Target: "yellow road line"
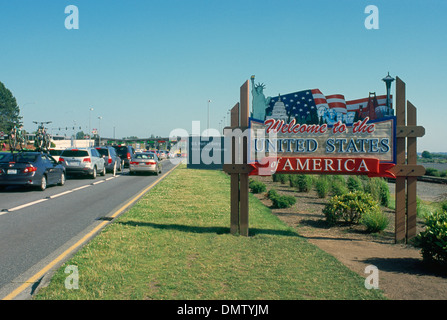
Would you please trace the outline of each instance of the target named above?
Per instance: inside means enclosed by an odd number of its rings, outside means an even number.
[[[42,269],[27,280],[24,283],[2,299],[3,300],[11,300],[21,293],[27,288],[33,284],[52,268],[74,251],[77,248],[84,244],[91,237],[111,221],[104,221],[97,226],[73,245],[52,261],[48,264]],[[176,168],[180,164],[177,164],[171,169],[159,178],[154,182],[132,198],[117,210],[111,217],[114,218],[120,214],[128,208],[131,204],[135,202],[147,192],[151,189],[163,178]]]

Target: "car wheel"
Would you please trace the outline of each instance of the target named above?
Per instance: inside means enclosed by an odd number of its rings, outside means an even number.
[[[41,181],[40,186],[39,184],[39,189],[40,191],[44,191],[47,187],[47,179],[45,175],[43,175]]]
[[[65,184],[66,176],[65,178],[65,173],[63,172],[61,173],[60,182],[58,184],[59,186],[63,186]]]
[[[105,176],[106,174],[106,169],[104,165],[102,172],[101,171],[101,176]]]
[[[97,175],[96,166],[95,168],[94,166],[93,171],[91,175],[91,178],[94,179],[95,179]]]

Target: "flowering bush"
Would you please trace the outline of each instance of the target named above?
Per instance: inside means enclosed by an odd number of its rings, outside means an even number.
[[[354,191],[338,196],[333,196],[326,205],[323,211],[327,221],[331,226],[342,220],[349,224],[357,224],[365,212],[373,210],[380,210],[376,201],[368,194],[362,191]]]
[[[447,211],[441,211],[432,213],[425,216],[425,230],[418,234],[415,240],[417,246],[421,248],[421,251],[424,261],[438,265],[443,267],[447,267]]]

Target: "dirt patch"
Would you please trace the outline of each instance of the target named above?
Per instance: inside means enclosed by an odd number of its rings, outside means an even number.
[[[286,223],[296,229],[298,233],[312,243],[335,257],[353,271],[366,278],[369,274],[365,273],[365,268],[370,265],[376,266],[379,271],[379,287],[389,299],[398,300],[447,300],[447,275],[429,269],[422,261],[420,249],[408,244],[396,244],[394,240],[394,211],[387,209],[383,210],[389,216],[390,224],[381,234],[373,235],[366,233],[363,226],[338,226],[329,228],[325,220],[322,210],[328,199],[319,199],[315,192],[301,193],[296,191],[288,185],[277,182],[273,182],[271,177],[254,177],[267,185],[267,191],[274,187],[279,193],[293,195],[298,199],[293,207],[285,209],[272,209],[273,213]],[[266,206],[271,207],[271,201],[263,194],[255,194]],[[422,221],[418,221],[417,229],[418,234],[423,228]],[[428,197],[433,194],[433,190],[436,186],[430,185]],[[420,193],[418,187],[418,196],[424,199],[424,195]]]

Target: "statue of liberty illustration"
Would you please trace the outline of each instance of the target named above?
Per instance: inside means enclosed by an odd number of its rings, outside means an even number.
[[[263,121],[265,120],[266,110],[269,106],[271,100],[271,96],[266,98],[263,92],[265,86],[263,83],[259,83],[255,85],[254,81],[255,77],[254,75],[251,76],[252,90],[252,118],[257,119]]]

